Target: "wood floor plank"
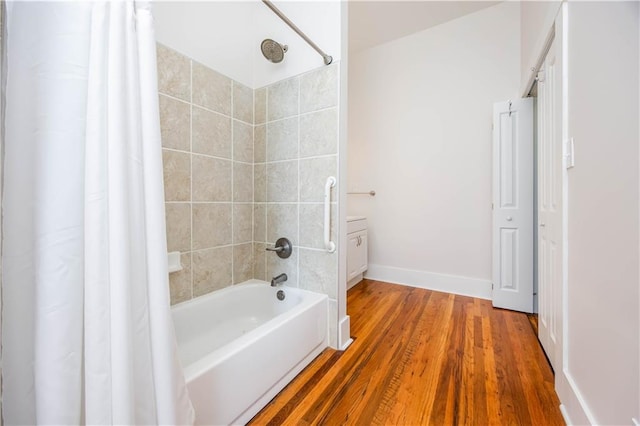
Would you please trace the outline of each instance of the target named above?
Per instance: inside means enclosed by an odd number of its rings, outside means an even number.
[[[406,424],[411,421],[425,424],[428,420],[434,400],[428,396],[434,394],[437,387],[440,367],[444,359],[448,332],[446,325],[453,306],[453,297],[440,293],[434,293],[426,310],[427,320],[424,327],[425,333],[418,342],[418,347],[414,356],[407,360],[404,373],[400,378],[400,387],[394,406],[391,410],[386,424]]]
[[[473,343],[474,365],[473,390],[473,419],[476,424],[486,425],[490,423],[487,408],[487,372],[485,366],[485,355],[482,322],[482,318],[478,315],[473,315],[474,335]],[[477,309],[477,302],[473,304]]]
[[[306,420],[307,416],[321,416],[341,389],[341,384],[345,382],[354,374],[359,373],[362,366],[362,360],[368,358],[371,352],[375,351],[384,337],[378,330],[388,330],[384,325],[388,316],[392,316],[394,311],[401,311],[401,307],[398,302],[399,294],[393,294],[380,300],[375,308],[368,311],[369,321],[363,321],[361,325],[357,324],[360,336],[352,345],[355,350],[346,352],[336,365],[338,368],[330,370],[326,375],[323,381],[313,393],[318,397],[311,399],[306,399],[293,409],[292,414],[295,418]]]
[[[355,340],[345,352],[326,349],[251,421],[252,425],[374,425],[529,424],[564,425],[559,409],[559,401],[553,389],[553,375],[528,318],[525,314],[492,308],[490,301],[367,280],[348,291],[348,312],[351,318],[351,330]]]
[[[495,362],[495,369],[501,397],[500,404],[502,409],[502,413],[506,416],[506,421],[512,424],[525,425],[531,425],[531,418],[526,401],[524,391],[518,373],[516,366],[517,360],[514,355],[514,349],[510,341],[510,337],[505,322],[505,311],[498,309],[490,311],[494,346]]]
[[[441,295],[434,296],[430,294],[424,293],[424,310],[414,331],[411,339],[402,355],[402,360],[389,376],[388,385],[384,390],[384,395],[381,402],[376,409],[376,413],[373,419],[372,424],[381,425],[399,422],[398,417],[404,416],[411,408],[403,407],[398,401],[411,400],[417,402],[421,402],[420,395],[409,397],[406,395],[413,395],[416,389],[411,383],[411,379],[419,377],[423,371],[418,371],[414,368],[421,366],[415,359],[424,359],[426,343],[429,339],[427,325],[433,324],[428,313],[441,302]]]
[[[492,307],[483,301],[478,302],[480,306],[483,341],[483,346],[485,377],[485,386],[487,398],[486,403],[488,418],[490,424],[495,425],[503,424],[504,420],[501,404],[501,399],[500,392],[498,388],[498,379],[495,367],[496,363],[495,359],[494,344],[492,335],[490,311]]]
[[[421,301],[409,294],[400,303],[401,309],[394,311],[393,316],[385,319],[391,323],[387,335],[381,336],[380,342],[381,350],[375,350],[368,353],[368,357],[362,360],[358,370],[354,371],[335,396],[328,408],[318,420],[322,423],[329,418],[336,420],[341,424],[348,423],[350,419],[356,418],[365,423],[370,423],[373,416],[374,410],[367,410],[368,405],[376,405],[380,403],[382,389],[380,386],[388,379],[387,370],[395,370],[409,341],[410,337],[409,331],[415,329],[419,317],[415,314],[424,308]],[[365,369],[370,365],[378,366],[384,365],[385,369],[377,369],[370,375],[359,374],[361,370]],[[408,318],[413,318],[409,321],[399,321],[397,317],[404,317],[406,312]]]

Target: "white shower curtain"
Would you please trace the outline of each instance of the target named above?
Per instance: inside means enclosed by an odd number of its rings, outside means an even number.
[[[95,2],[8,2],[6,21],[6,87],[4,131],[2,372],[4,424],[193,424],[193,411],[178,361],[169,305],[160,132],[159,128],[155,50],[152,19],[148,3],[129,1]]]

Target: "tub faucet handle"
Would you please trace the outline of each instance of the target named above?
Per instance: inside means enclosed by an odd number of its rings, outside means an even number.
[[[274,247],[266,247],[266,250],[275,252],[279,257],[284,259],[290,257],[292,253],[292,245],[290,241],[286,238],[282,237],[277,240]]]
[[[288,278],[286,274],[284,273],[272,278],[271,282],[271,286],[274,287],[280,285],[286,281],[287,281]]]

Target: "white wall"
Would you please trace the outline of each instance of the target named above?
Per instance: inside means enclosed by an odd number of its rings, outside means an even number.
[[[348,196],[349,214],[366,215],[369,220],[369,277],[485,297],[489,296],[491,273],[491,192],[492,103],[517,96],[520,72],[520,12],[518,3],[503,3],[424,31],[362,52],[349,58],[349,162],[348,191],[377,190],[376,197]]]
[[[521,1],[521,76],[520,78],[521,96],[524,90],[529,90],[528,85],[537,70],[531,70],[537,66],[543,52],[545,42],[550,31],[554,25],[554,21],[562,4],[562,0],[549,0],[545,1]]]
[[[259,0],[244,1],[209,1],[155,2],[154,7],[156,37],[158,41],[251,88],[257,88],[324,66],[322,57]],[[336,61],[340,60],[340,2],[336,0],[300,2],[274,2],[295,24]],[[282,63],[276,64],[268,62],[261,54],[260,43],[266,38],[271,38],[290,47]]]
[[[572,421],[579,422],[586,417],[590,422],[600,424],[631,424],[632,416],[640,421],[639,356],[640,341],[639,266],[639,128],[639,2],[568,2],[568,134],[575,139],[575,168],[568,170],[568,276],[564,374],[570,386],[566,389],[561,388],[560,397],[569,404],[569,414]],[[581,398],[583,413],[569,403]]]
[[[184,1],[179,2],[169,1],[158,1],[153,4],[153,9],[156,37],[157,41],[245,85],[253,88],[253,52],[255,36],[253,29],[253,15],[258,3],[254,0],[230,2]]]

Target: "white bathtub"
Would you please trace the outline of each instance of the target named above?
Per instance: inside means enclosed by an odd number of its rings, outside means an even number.
[[[172,310],[180,357],[183,366],[188,388],[196,413],[196,424],[245,424],[258,412],[327,346],[327,295],[286,287],[274,288],[264,281],[252,280],[174,306]],[[284,290],[286,297],[282,302],[276,298],[277,290]]]

